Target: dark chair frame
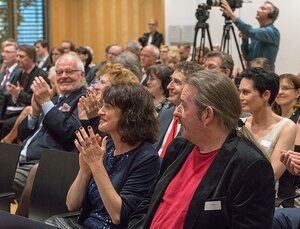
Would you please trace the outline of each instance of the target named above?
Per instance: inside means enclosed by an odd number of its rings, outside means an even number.
[[[43,222],[48,218],[54,215],[64,213],[68,211],[66,204],[66,196],[69,189],[74,180],[77,175],[79,168],[79,158],[77,153],[72,153],[50,149],[46,149],[42,154],[34,181],[31,196],[30,206],[29,211],[29,218],[39,221]]]
[[[21,148],[21,146],[14,144],[10,144],[0,143],[0,210],[8,211],[9,213],[10,209],[10,204],[15,197],[15,193],[13,191],[13,184],[16,170],[19,159]]]

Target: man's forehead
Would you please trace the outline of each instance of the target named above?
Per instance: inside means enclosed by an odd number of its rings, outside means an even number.
[[[187,77],[185,75],[181,70],[175,70],[171,76],[171,78],[175,79],[175,78],[181,81],[185,81]]]

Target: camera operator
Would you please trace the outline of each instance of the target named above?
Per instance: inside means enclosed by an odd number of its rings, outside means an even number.
[[[271,2],[267,1],[258,9],[256,17],[261,27],[257,28],[252,28],[252,26],[244,22],[239,18],[235,15],[229,4],[227,0],[221,0],[221,6],[222,10],[232,21],[238,28],[241,32],[242,40],[242,51],[248,63],[254,59],[258,57],[265,57],[272,63],[272,67],[274,71],[276,57],[278,52],[280,39],[280,34],[277,28],[274,27],[273,23],[277,18],[279,13],[279,9]],[[251,39],[251,42],[248,40]]]
[[[144,33],[138,40],[143,47],[147,46],[148,45],[153,45],[159,48],[160,48],[160,46],[163,42],[163,35],[157,31],[158,23],[159,22],[155,19],[150,19],[148,23],[149,31],[149,33]]]

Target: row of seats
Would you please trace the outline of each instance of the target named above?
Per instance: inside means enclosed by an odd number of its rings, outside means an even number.
[[[33,186],[30,205],[29,218],[43,222],[48,218],[53,215],[68,212],[67,207],[65,203],[68,190],[75,178],[79,169],[78,154],[55,150],[50,149],[46,149],[42,154],[41,158]],[[0,210],[10,211],[10,203],[14,196],[12,192],[12,186],[16,168],[18,161],[21,147],[19,145],[0,143]]]

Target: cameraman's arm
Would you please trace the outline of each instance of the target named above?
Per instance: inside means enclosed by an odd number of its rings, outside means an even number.
[[[237,16],[234,13],[227,1],[228,0],[221,0],[221,9],[224,13],[225,14],[229,17],[230,17],[233,22],[234,22],[237,20]]]

